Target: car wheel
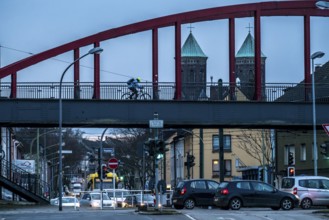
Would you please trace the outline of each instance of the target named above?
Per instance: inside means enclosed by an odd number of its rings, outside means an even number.
[[[229,207],[233,210],[238,210],[242,207],[242,203],[240,199],[238,198],[234,198],[230,200]]]
[[[193,199],[189,198],[190,199],[185,200],[184,205],[186,209],[193,209],[195,206],[195,201]]]
[[[289,198],[284,198],[281,202],[281,208],[284,210],[288,210],[293,209],[293,203],[291,199]]]
[[[185,207],[181,205],[174,205],[174,208],[177,209],[183,209]]]
[[[302,209],[310,209],[312,205],[312,200],[308,198],[304,198],[301,202],[300,206],[301,206]]]

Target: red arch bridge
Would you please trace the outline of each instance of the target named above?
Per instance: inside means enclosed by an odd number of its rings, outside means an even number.
[[[63,126],[92,126],[96,127],[107,126],[124,126],[147,127],[149,119],[153,117],[154,112],[158,113],[168,127],[215,127],[219,126],[232,127],[248,126],[253,127],[276,127],[281,126],[300,127],[311,126],[312,120],[310,59],[311,17],[316,16],[329,17],[329,10],[320,10],[315,5],[315,1],[277,1],[220,7],[182,13],[153,19],[108,30],[80,39],[34,55],[6,66],[0,69],[0,78],[11,76],[10,83],[1,83],[1,94],[0,125],[11,126],[56,126],[58,122],[58,97],[59,83],[27,83],[17,82],[17,75],[20,71],[38,63],[67,52],[73,51],[73,59],[77,60],[80,56],[80,48],[90,45],[98,47],[102,42],[130,34],[146,31],[152,31],[152,82],[144,84],[145,90],[151,97],[146,100],[122,100],[121,96],[127,89],[124,83],[106,82],[100,82],[100,71],[101,55],[94,53],[94,81],[90,83],[80,83],[80,66],[79,61],[74,63],[74,81],[62,84],[63,94]],[[205,96],[191,100],[184,100],[181,94],[183,86],[181,72],[181,28],[182,24],[221,19],[228,19],[229,47],[229,83],[213,83],[204,85]],[[261,67],[261,20],[262,16],[299,16],[303,18],[304,54],[304,81],[299,84],[262,84]],[[250,85],[246,85],[254,94],[253,100],[241,101],[236,99],[236,93],[239,89],[235,82],[235,18],[254,17],[255,53],[255,80]],[[174,26],[175,70],[175,82],[171,83],[158,82],[158,59],[158,28]],[[328,123],[326,115],[328,111],[327,85],[316,85],[317,103],[317,125]],[[187,85],[192,88],[199,85]],[[290,95],[285,95],[289,91]]]

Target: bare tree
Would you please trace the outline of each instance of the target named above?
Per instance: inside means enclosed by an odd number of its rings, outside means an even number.
[[[259,162],[259,164],[263,165],[267,165],[272,164],[272,156],[271,158],[272,152],[271,130],[267,129],[241,129],[240,132],[242,133],[236,136],[238,140],[238,147],[243,150],[250,156]]]
[[[107,137],[107,144],[114,146],[115,150],[115,157],[120,160],[121,164],[118,169],[119,175],[124,176],[124,183],[127,187],[132,188],[136,188],[137,186],[136,182],[139,181],[138,185],[142,186],[145,182],[145,176],[153,176],[153,165],[152,161],[146,154],[145,161],[145,169],[143,172],[143,156],[144,150],[143,152],[144,143],[149,137],[148,129],[130,128],[128,129],[115,129],[111,135]]]

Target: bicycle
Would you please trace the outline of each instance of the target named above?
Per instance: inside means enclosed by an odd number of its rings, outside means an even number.
[[[138,90],[137,97],[132,93],[133,92],[129,90],[128,92],[124,93],[121,97],[121,99],[134,100],[151,100],[151,96],[147,93],[142,90],[144,89],[136,89]],[[135,98],[131,97],[134,96],[135,96]]]

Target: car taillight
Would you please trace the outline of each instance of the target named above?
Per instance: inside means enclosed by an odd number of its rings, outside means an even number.
[[[297,195],[298,188],[296,186],[293,190],[293,194],[296,195]]]
[[[223,195],[228,195],[229,193],[228,189],[223,189],[219,192]]]
[[[187,190],[186,191],[186,187],[185,187],[181,189],[180,194],[183,195],[185,194]]]

